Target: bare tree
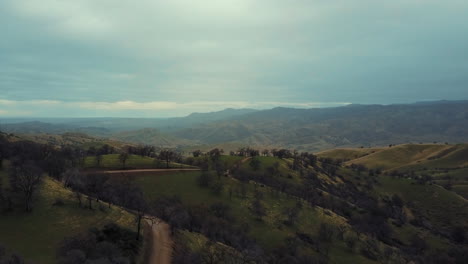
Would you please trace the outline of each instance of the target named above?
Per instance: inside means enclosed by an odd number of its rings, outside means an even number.
[[[103,161],[103,156],[99,153],[97,153],[95,159],[96,159],[96,163],[97,167],[100,167],[101,165],[102,159]]]
[[[71,169],[67,169],[62,175],[61,178],[63,183],[65,187],[69,187],[72,185],[76,184],[76,182],[80,180],[80,171],[76,168],[69,168]]]
[[[176,153],[171,150],[165,149],[163,150],[161,150],[158,156],[161,159],[165,161],[166,161],[166,168],[169,168],[169,163],[173,160],[176,155]]]
[[[266,210],[265,208],[259,199],[255,199],[252,203],[251,208],[252,213],[258,218],[256,219],[261,221],[262,219],[266,214]]]
[[[136,214],[137,232],[136,240],[140,240],[141,226],[141,221],[144,219],[148,209],[148,205],[144,197],[143,193],[139,188],[135,188],[130,194],[129,204],[127,205],[130,209],[135,210]]]
[[[28,161],[24,162],[13,162],[10,172],[10,184],[13,191],[21,193],[23,199],[25,204],[25,208],[27,212],[32,211],[32,203],[33,197],[41,181],[43,172],[40,168],[35,165],[32,161]]]
[[[119,159],[121,163],[123,168],[125,168],[126,161],[128,160],[129,156],[130,155],[126,152],[124,152],[119,155]]]

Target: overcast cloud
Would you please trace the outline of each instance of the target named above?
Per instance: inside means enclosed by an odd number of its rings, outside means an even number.
[[[309,107],[335,106],[350,103],[401,103],[427,100],[450,99],[468,99],[468,21],[468,1],[398,0],[389,1],[359,0],[355,1],[313,0],[280,1],[272,0],[165,0],[161,1],[153,0],[78,0],[74,1],[52,0],[1,0],[0,6],[0,116],[179,116],[194,112],[219,110],[229,107],[267,108],[276,106]]]

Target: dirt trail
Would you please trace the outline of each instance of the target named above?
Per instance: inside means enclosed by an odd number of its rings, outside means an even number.
[[[173,243],[170,233],[170,226],[166,223],[161,220],[154,221],[147,219],[147,223],[152,227],[152,248],[148,264],[170,264],[172,259]]]

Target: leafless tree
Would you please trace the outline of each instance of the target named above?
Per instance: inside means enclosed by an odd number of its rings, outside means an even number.
[[[33,197],[38,188],[38,187],[41,182],[43,172],[40,168],[35,165],[32,161],[27,161],[25,162],[13,162],[13,165],[10,170],[10,184],[13,191],[21,193],[21,195],[24,201],[26,211],[28,212],[32,210],[32,203]]]

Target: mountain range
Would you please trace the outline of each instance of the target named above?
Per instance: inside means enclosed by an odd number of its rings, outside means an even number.
[[[181,148],[204,148],[221,147],[227,150],[247,145],[260,148],[292,148],[303,151],[315,151],[339,147],[379,146],[393,144],[423,142],[446,142],[455,143],[468,141],[468,101],[435,101],[409,104],[379,105],[358,105],[354,104],[340,107],[301,109],[279,107],[266,110],[242,109],[226,109],[222,111],[207,113],[194,113],[185,117],[171,118],[98,118],[60,119],[0,119],[0,130],[11,133],[24,134],[59,134],[69,132],[79,132],[95,136],[141,144],[149,144],[162,147]]]

